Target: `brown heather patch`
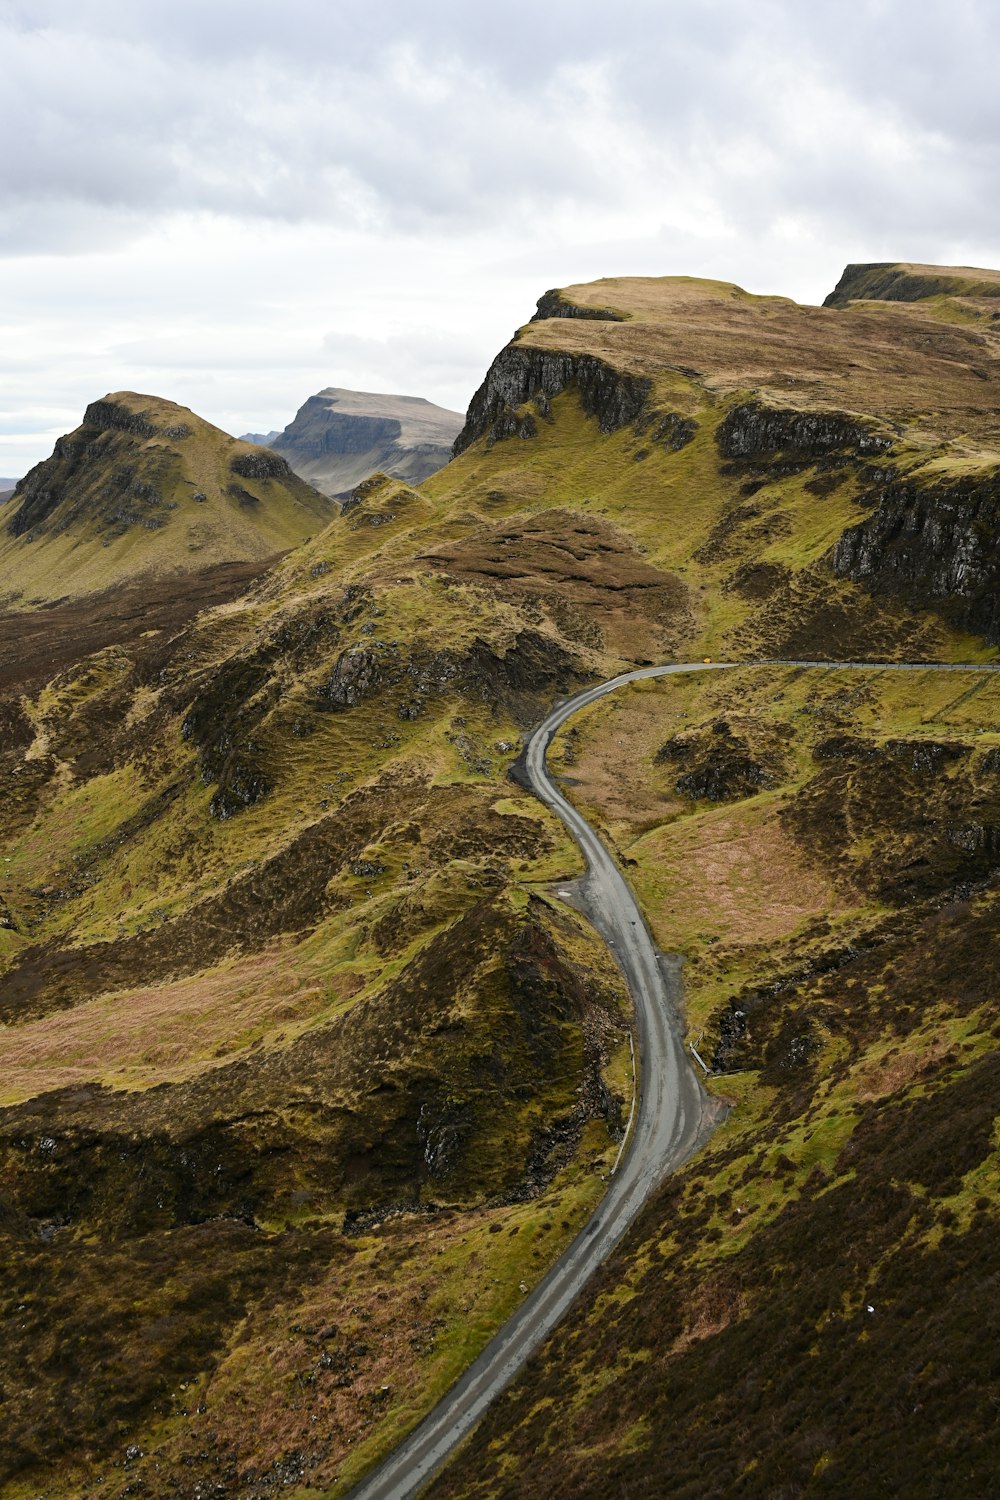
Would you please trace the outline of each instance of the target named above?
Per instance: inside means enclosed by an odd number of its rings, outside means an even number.
[[[682,811],[686,804],[671,791],[663,775],[651,775],[649,763],[654,750],[664,736],[665,704],[631,691],[602,702],[597,716],[585,711],[568,729],[561,731],[550,752],[549,761],[570,784],[573,801],[587,810],[625,846],[647,829]]]
[[[745,1316],[747,1309],[747,1298],[738,1286],[718,1281],[708,1283],[696,1289],[687,1307],[687,1321],[683,1331],[674,1341],[667,1352],[668,1357],[682,1353],[697,1342],[717,1335]]]
[[[737,944],[775,941],[789,936],[811,917],[840,915],[847,907],[823,873],[807,861],[800,847],[785,830],[771,806],[720,811],[702,816],[697,823],[686,820],[647,833],[641,844],[641,861],[650,874],[644,882],[657,896],[648,909],[655,930],[667,944],[681,904],[684,925],[716,933]]]
[[[918,1075],[935,1072],[942,1060],[953,1053],[953,1045],[949,1037],[942,1037],[927,1048],[908,1052],[904,1051],[876,1066],[861,1072],[858,1079],[858,1100],[863,1104],[903,1091]]]
[[[290,971],[291,948],[276,946],[224,969],[193,975],[172,983],[128,989],[13,1027],[0,1029],[0,1105],[16,1103],[49,1090],[92,1081],[126,1089],[150,1087],[161,1082],[177,1082],[206,1067],[229,1061],[281,1026],[293,1030],[330,1005],[348,1000],[364,983],[358,975],[340,970],[324,977],[322,986],[295,975]]]
[[[480,526],[461,541],[436,547],[422,556],[454,580],[487,585],[505,599],[515,598],[548,612],[567,638],[594,649],[606,648],[628,659],[658,660],[691,631],[687,589],[679,578],[645,562],[629,533],[597,517],[560,509],[532,516],[515,516],[495,525]]]

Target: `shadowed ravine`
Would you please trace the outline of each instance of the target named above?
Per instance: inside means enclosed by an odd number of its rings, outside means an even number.
[[[574,884],[574,905],[582,909],[610,947],[628,983],[635,1007],[640,1064],[633,1129],[603,1199],[588,1223],[542,1281],[422,1423],[350,1494],[350,1500],[408,1500],[432,1477],[561,1319],[665,1176],[688,1160],[708,1138],[721,1106],[705,1093],[684,1052],[677,979],[673,966],[658,954],[632,890],[589,823],[558,789],[546,768],[546,753],[556,731],[577,712],[631,682],[696,671],[731,670],[743,666],[802,667],[843,670],[1000,671],[1000,665],[795,660],[698,662],[637,669],[585,690],[558,705],[531,734],[516,768],[517,778],[560,817],[584,853],[587,869],[582,881]]]

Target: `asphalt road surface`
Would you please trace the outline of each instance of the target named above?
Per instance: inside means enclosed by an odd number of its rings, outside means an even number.
[[[710,1133],[718,1113],[690,1066],[683,1047],[678,983],[670,963],[661,961],[631,889],[589,823],[558,790],[546,769],[546,751],[556,731],[575,713],[628,683],[667,675],[759,665],[869,670],[996,670],[1000,668],[922,663],[834,663],[821,661],[703,662],[637,669],[585,690],[557,706],[530,736],[520,762],[521,780],[562,819],[582,850],[588,867],[582,883],[574,883],[574,896],[613,951],[633,996],[640,1058],[640,1073],[632,1133],[601,1204],[568,1249],[422,1423],[352,1492],[348,1500],[409,1500],[432,1477],[561,1319],[663,1178],[693,1155]]]

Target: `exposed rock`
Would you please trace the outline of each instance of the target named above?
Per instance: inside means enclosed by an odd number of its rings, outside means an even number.
[[[661,746],[654,756],[654,764],[675,763],[686,767],[675,783],[676,791],[686,797],[719,802],[735,800],[754,795],[760,790],[775,785],[778,779],[776,768],[754,757],[745,739],[733,733],[727,721],[720,719],[713,724],[710,733],[696,732],[676,736]]]
[[[892,479],[864,497],[864,501],[877,507],[865,520],[843,532],[832,551],[834,572],[867,585],[875,593],[893,593],[915,608],[937,607],[963,628],[1000,642],[1000,555],[996,544],[1000,535],[1000,474],[994,472],[985,478],[960,484],[922,484],[913,480]]]
[[[427,699],[450,692],[478,698],[495,709],[504,709],[521,722],[531,722],[541,700],[553,690],[565,691],[585,679],[575,659],[548,637],[532,630],[524,630],[502,655],[489,644],[477,639],[462,651],[451,649],[432,651],[417,641],[408,659],[398,648],[376,640],[365,646],[351,646],[339,657],[327,682],[318,691],[316,707],[330,711],[350,709],[388,688],[405,683],[409,696],[398,710],[401,718],[416,717]]]
[[[402,667],[397,652],[379,643],[364,647],[351,647],[339,657],[328,680],[319,690],[317,704],[321,709],[340,710],[356,707],[383,687],[399,680],[402,674]]]
[[[717,429],[717,441],[721,455],[728,459],[760,458],[785,453],[800,457],[816,458],[840,450],[866,455],[886,451],[891,447],[891,439],[877,431],[873,422],[861,420],[842,412],[814,412],[768,407],[758,401],[750,401],[731,408]]]
[[[134,412],[127,405],[111,400],[105,399],[90,403],[85,411],[83,425],[100,431],[115,430],[122,431],[146,439],[156,436],[157,429],[145,412]]]
[[[859,263],[848,265],[836,287],[822,305],[829,308],[847,307],[852,300],[864,299],[897,302],[914,302],[943,295],[950,295],[994,298],[1000,296],[1000,279],[995,272],[984,272],[973,268],[924,266],[901,263]]]
[[[482,436],[492,436],[494,441],[517,432],[522,436],[527,435],[518,429],[518,408],[541,397],[549,398],[573,386],[578,390],[585,413],[598,418],[601,432],[610,433],[637,420],[653,387],[650,379],[620,371],[595,356],[545,350],[529,344],[514,342],[499,353],[470,404],[465,426],[455,440],[454,451],[457,456]]]
[[[670,412],[659,416],[649,435],[652,442],[661,443],[672,451],[679,451],[693,439],[698,429],[698,423],[692,418],[683,416],[677,413]]]
[[[232,460],[230,466],[232,472],[246,478],[262,480],[287,477],[291,471],[288,463],[280,456],[267,450],[239,455]]]
[[[568,299],[560,289],[550,289],[539,298],[536,305],[537,309],[530,321],[535,322],[553,318],[575,318],[601,321],[622,322],[627,320],[627,315],[609,308],[593,307],[575,303]]]

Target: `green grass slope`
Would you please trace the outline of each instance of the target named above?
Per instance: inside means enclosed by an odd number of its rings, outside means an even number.
[[[299,543],[329,521],[333,507],[277,457],[228,436],[188,410],[155,397],[120,391],[90,404],[80,427],[58,440],[53,454],[23,478],[5,509],[0,555],[0,594],[9,609],[102,591],[143,576],[190,573],[221,563],[267,559]]]

